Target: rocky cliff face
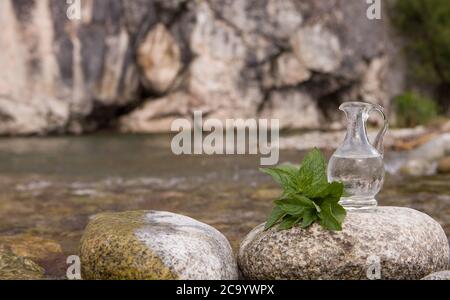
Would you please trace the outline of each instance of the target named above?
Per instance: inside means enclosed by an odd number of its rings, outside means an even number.
[[[79,133],[113,125],[125,132],[169,132],[171,120],[181,117],[189,118],[194,110],[201,110],[210,117],[224,118],[254,117],[279,118],[283,128],[315,128],[339,126],[339,115],[333,112],[340,102],[352,99],[363,99],[389,106],[389,98],[401,88],[402,72],[389,31],[387,15],[380,21],[366,19],[366,1],[326,0],[251,0],[247,1],[233,0],[82,0],[81,20],[69,20],[65,0],[1,0],[0,5],[0,25],[3,31],[0,40],[0,135],[14,134]]]

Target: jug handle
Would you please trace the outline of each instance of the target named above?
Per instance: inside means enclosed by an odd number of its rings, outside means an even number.
[[[374,111],[378,112],[382,117],[384,122],[383,126],[380,130],[375,139],[373,143],[373,145],[383,157],[384,153],[383,139],[388,129],[388,122],[387,117],[384,111],[383,107],[380,107],[382,106],[376,104],[372,104],[372,108],[368,111],[368,115],[369,114]]]

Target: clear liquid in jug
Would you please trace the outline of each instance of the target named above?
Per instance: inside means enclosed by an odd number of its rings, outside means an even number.
[[[382,188],[385,173],[382,155],[369,157],[365,156],[348,156],[344,157],[336,155],[330,159],[328,167],[328,179],[331,181],[338,181],[344,183],[345,194],[340,201],[341,204],[348,209],[368,209],[378,205],[375,197]]]

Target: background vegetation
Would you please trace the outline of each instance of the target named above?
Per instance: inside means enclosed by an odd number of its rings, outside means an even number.
[[[428,98],[412,92],[407,92],[394,98],[394,107],[397,112],[396,125],[402,127],[413,127],[422,124],[427,124],[438,115],[438,106],[435,101]]]
[[[443,112],[450,113],[450,0],[396,0],[391,10],[393,13],[393,23],[402,35],[406,37],[406,45],[405,49],[412,76],[416,82],[430,90],[432,96],[441,108]],[[418,121],[418,122],[425,121],[432,117],[436,112],[432,105],[424,98],[418,95],[414,95],[410,93],[406,93],[396,99],[396,107],[403,110],[398,115],[410,113],[415,109],[418,109],[411,114],[403,117],[400,116],[399,121],[406,125]]]

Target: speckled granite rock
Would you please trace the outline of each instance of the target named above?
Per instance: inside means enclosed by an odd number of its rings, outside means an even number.
[[[448,271],[442,271],[434,273],[431,274],[421,279],[424,280],[450,280],[450,270],[446,270]]]
[[[135,211],[133,212],[111,213],[100,214],[94,217],[88,225],[81,241],[80,252],[83,279],[182,279],[186,280],[217,279],[237,279],[238,272],[230,244],[220,232],[210,226],[188,217],[167,212],[147,211]]]
[[[306,230],[295,228],[285,231],[281,231],[276,228],[263,232],[263,223],[251,231],[241,244],[238,259],[240,269],[244,277],[248,279],[366,279],[368,267],[374,257],[378,257],[381,264],[381,279],[419,279],[430,273],[446,269],[449,261],[449,248],[447,238],[443,230],[439,224],[427,215],[409,208],[389,207],[379,207],[374,213],[349,212],[343,226],[343,232],[334,232],[323,230],[319,225],[315,224]]]

